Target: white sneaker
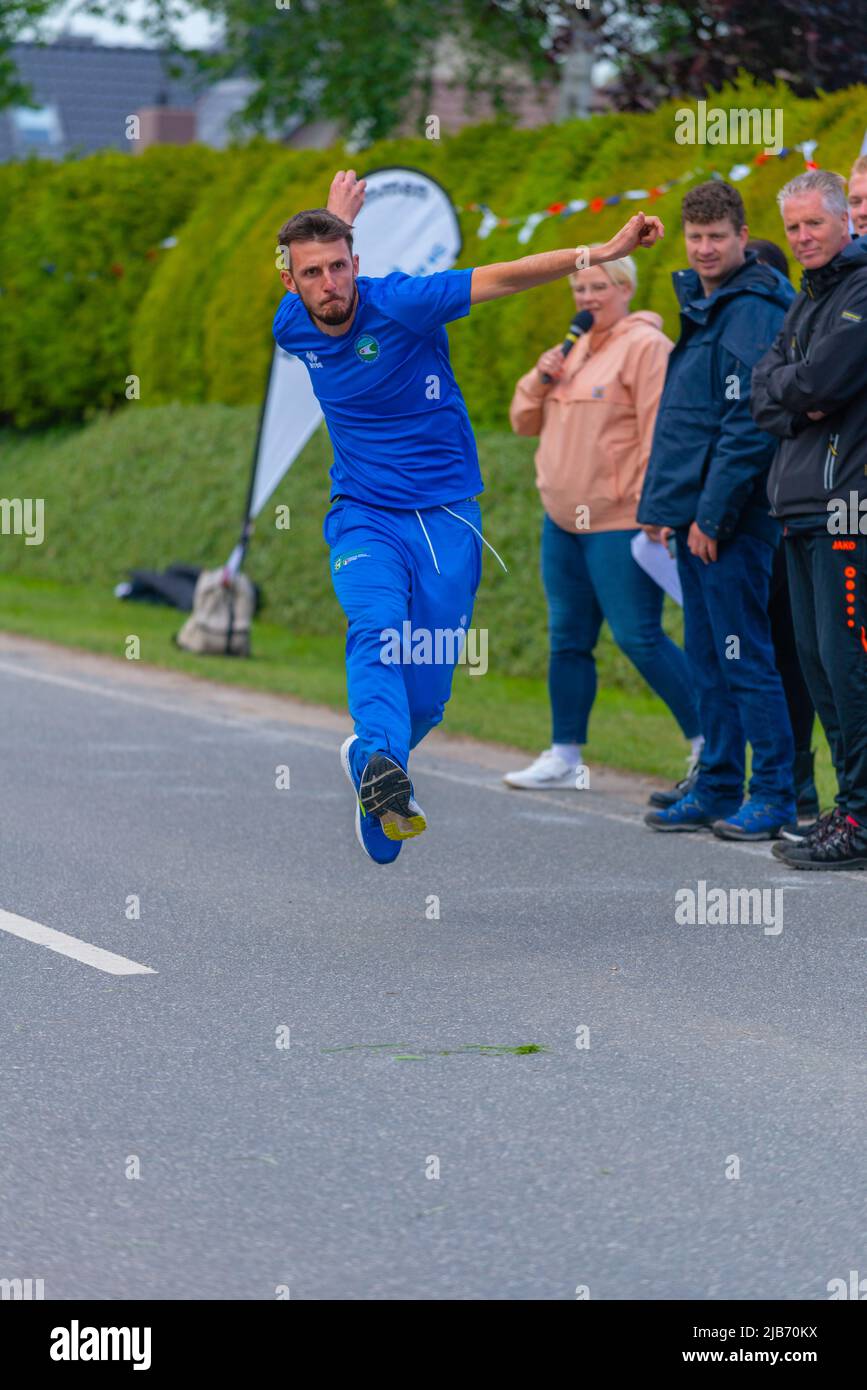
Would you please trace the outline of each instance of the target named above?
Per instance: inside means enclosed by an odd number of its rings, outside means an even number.
[[[578,769],[578,765],[573,766],[549,748],[543,752],[530,766],[522,770],[506,773],[503,779],[509,786],[520,789],[575,789]]]

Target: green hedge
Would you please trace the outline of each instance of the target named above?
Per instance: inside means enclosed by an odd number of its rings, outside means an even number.
[[[0,166],[0,386],[1,417],[19,426],[85,418],[87,413],[122,401],[131,364],[130,346],[135,319],[144,290],[170,252],[160,249],[160,243],[184,225],[208,184],[229,162],[216,151],[195,147],[159,147],[135,158],[114,152],[58,163],[37,160]]]
[[[259,401],[271,351],[270,320],[282,291],[274,266],[275,231],[292,210],[323,204],[333,169],[405,163],[427,170],[446,185],[458,205],[484,201],[504,216],[525,214],[559,200],[610,194],[659,183],[699,165],[726,173],[734,163],[749,162],[756,151],[739,146],[682,146],[674,140],[676,101],[648,115],[610,114],[526,131],[491,122],[437,142],[420,139],[383,141],[350,160],[343,149],[295,152],[261,142],[221,153],[194,147],[158,147],[135,159],[111,153],[57,166],[38,162],[0,167],[0,211],[7,226],[0,258],[0,404],[3,419],[18,425],[79,419],[90,410],[121,402],[128,372],[140,376],[142,403],[214,401],[237,405]],[[558,339],[570,305],[567,288],[558,283],[487,307],[450,328],[454,363],[476,424],[503,425],[515,378],[545,346]],[[745,80],[710,99],[715,106],[782,107],[787,147],[812,136],[820,141],[816,156],[820,165],[847,173],[867,125],[867,90],[861,86],[811,100],[796,99],[782,83],[774,89]],[[475,265],[563,245],[606,239],[639,204],[630,203],[542,223],[526,248],[518,244],[515,227],[478,239],[479,213],[462,213],[463,265]],[[680,188],[659,198],[653,207],[665,220],[669,234],[658,248],[640,255],[640,282],[635,308],[656,308],[672,336],[677,332],[670,273],[684,262],[678,223]],[[774,196],[781,183],[804,168],[799,154],[770,161],[741,183],[753,234],[784,241]],[[179,238],[173,250],[153,250],[170,233]]]

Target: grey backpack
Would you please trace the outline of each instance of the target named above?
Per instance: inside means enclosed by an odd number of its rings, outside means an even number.
[[[250,636],[253,616],[257,605],[256,587],[243,572],[231,578],[224,569],[201,572],[196,583],[191,614],[175,638],[176,644],[183,649],[198,654],[226,654],[244,656],[250,656]]]

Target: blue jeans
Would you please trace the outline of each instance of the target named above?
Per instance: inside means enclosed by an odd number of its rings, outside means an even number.
[[[698,700],[705,743],[695,793],[710,811],[729,816],[743,801],[746,742],[752,747],[752,770],[749,797],[795,811],[793,776],[794,745],[786,700],[776,664],[767,610],[774,553],[770,544],[744,533],[718,544],[718,560],[706,564],[687,550],[687,530],[677,529],[677,556],[684,600],[685,647]]]
[[[701,729],[684,652],[664,633],[661,622],[664,593],[633,560],[630,545],[635,530],[573,533],[561,529],[546,514],[542,534],[542,576],[548,605],[550,642],[549,685],[555,743],[584,743],[597,685],[594,651],[603,620],[607,620],[615,641],[658,696],[667,704],[685,736],[693,739]]]

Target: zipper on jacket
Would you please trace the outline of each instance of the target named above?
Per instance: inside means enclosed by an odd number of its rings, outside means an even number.
[[[839,432],[829,437],[828,448],[826,455],[824,471],[824,481],[826,490],[830,492],[833,487],[835,468],[837,457],[837,448],[839,440]]]

